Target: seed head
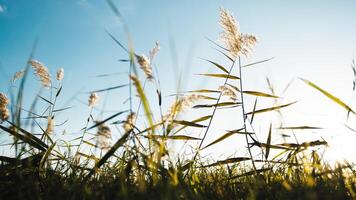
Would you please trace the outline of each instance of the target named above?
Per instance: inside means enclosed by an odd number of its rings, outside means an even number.
[[[160,49],[159,43],[160,42],[156,41],[154,49],[153,47],[152,50],[149,51],[149,59],[152,61],[153,60]]]
[[[180,113],[191,107],[195,102],[204,98],[203,96],[195,94],[194,94],[186,96],[182,97],[181,97],[175,102],[172,105],[165,116],[162,118],[165,120],[172,120]]]
[[[45,132],[49,135],[53,133],[54,131],[55,121],[54,123],[54,118],[50,116],[48,116],[47,119],[47,127]]]
[[[134,124],[136,119],[136,114],[137,113],[133,112],[131,113],[127,116],[126,120],[123,125],[123,127],[125,131],[125,132],[129,132],[130,131],[134,128]]]
[[[224,86],[220,86],[219,89],[224,97],[225,96],[226,96],[230,98],[231,100],[236,101],[237,99],[237,95],[236,91],[229,87],[225,85]]]
[[[61,81],[64,77],[64,69],[62,68],[60,68],[57,72],[56,76],[57,75],[56,77],[58,81]]]
[[[94,107],[98,101],[99,99],[99,97],[97,93],[91,93],[88,101],[89,107]]]
[[[33,68],[35,72],[34,72],[37,77],[39,77],[39,78],[41,82],[44,87],[50,87],[51,85],[51,77],[49,73],[47,68],[41,63],[40,62],[35,60],[30,60],[29,63]]]
[[[13,83],[17,80],[21,78],[24,74],[24,70],[20,70],[22,71],[18,71],[16,72],[11,80],[12,84]]]
[[[10,114],[9,110],[7,108],[8,103],[9,105],[9,101],[7,97],[4,93],[0,93],[0,122],[7,120],[9,118]]]
[[[223,43],[225,47],[229,50],[230,54],[235,58],[240,55],[244,55],[247,56],[253,48],[257,41],[256,37],[251,35],[241,33],[239,25],[236,21],[234,17],[225,9],[221,8],[220,11],[220,24],[223,30],[220,35],[220,39]]]
[[[152,68],[150,62],[150,60],[143,54],[141,55],[137,55],[136,58],[138,63],[145,74],[148,80],[149,78],[149,80],[153,79],[153,75]]]
[[[111,137],[112,135],[110,127],[104,124],[103,124],[98,127],[97,136],[97,145],[100,149],[105,150],[107,150],[111,148]]]

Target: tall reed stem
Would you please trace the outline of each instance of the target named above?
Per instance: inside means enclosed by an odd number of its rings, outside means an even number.
[[[243,90],[242,79],[242,68],[240,55],[238,58],[239,74],[240,95],[241,101],[242,110],[243,124],[244,127],[243,128],[244,132],[247,132],[246,125],[246,119],[247,117],[245,113],[244,100]],[[254,170],[256,171],[257,169],[254,162],[250,146],[249,145],[248,134],[245,134],[245,137],[248,150],[251,160]]]

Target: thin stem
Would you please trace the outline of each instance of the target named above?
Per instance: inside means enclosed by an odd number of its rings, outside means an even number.
[[[206,129],[202,139],[194,156],[192,160],[194,162],[201,148],[206,137],[210,127],[213,119],[215,115],[216,109],[217,111],[217,106],[219,103],[222,96],[222,91],[220,91],[219,94],[219,96],[217,100],[216,106],[214,106],[213,112],[208,124],[207,128]],[[224,86],[226,85],[233,68],[236,60],[236,58],[232,63],[230,67],[228,75],[226,79],[225,78]],[[188,174],[191,167],[190,167],[184,177]]]
[[[242,78],[241,62],[241,58],[239,57],[238,56],[239,68],[239,76],[240,94],[242,110],[242,114],[244,126],[244,132],[248,132],[246,130],[246,117],[244,105],[243,91],[242,80],[243,76]],[[245,137],[248,150],[251,160],[254,170],[256,171],[257,169],[255,165],[251,151],[251,149],[249,145],[248,135],[246,134],[245,133]]]

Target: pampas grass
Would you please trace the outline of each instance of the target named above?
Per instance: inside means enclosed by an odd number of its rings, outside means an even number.
[[[231,13],[221,7],[220,14],[220,23],[222,30],[220,37],[223,46],[216,45],[227,61],[230,68],[209,59],[205,59],[221,73],[205,73],[199,74],[217,83],[216,87],[193,90],[186,93],[177,91],[175,100],[170,104],[166,103],[159,85],[159,77],[152,74],[152,62],[160,49],[158,41],[147,55],[137,55],[132,47],[127,48],[110,35],[129,57],[122,60],[129,63],[129,84],[91,92],[86,102],[90,109],[84,128],[66,133],[64,138],[57,133],[60,128],[67,130],[66,122],[60,123],[57,115],[66,113],[70,107],[58,108],[56,103],[62,96],[62,87],[61,82],[64,78],[64,72],[62,68],[57,71],[56,78],[60,87],[51,87],[51,77],[47,68],[41,63],[31,58],[26,69],[15,74],[12,80],[22,79],[17,95],[11,95],[11,104],[5,93],[0,93],[0,128],[5,138],[5,133],[15,139],[7,148],[8,155],[0,156],[0,199],[198,199],[356,199],[355,165],[346,161],[334,166],[329,165],[317,151],[326,147],[327,142],[323,140],[309,141],[286,141],[282,143],[274,143],[272,123],[270,124],[266,142],[259,140],[254,128],[254,115],[278,111],[295,103],[280,105],[275,102],[273,107],[261,108],[256,99],[253,105],[244,99],[244,95],[250,95],[260,99],[280,99],[277,95],[244,89],[241,56],[249,56],[257,41],[256,37],[241,33],[239,25]],[[111,92],[126,86],[130,87],[126,100],[131,102],[128,108],[109,115],[97,106],[100,92]],[[233,134],[238,141],[245,137],[246,146],[230,146],[237,151],[245,151],[246,156],[235,156],[213,159],[205,159],[202,152],[233,137]],[[43,87],[50,88],[39,95],[28,110],[21,102],[25,84],[24,80],[29,67],[33,68]],[[211,127],[221,122],[212,119],[223,109],[232,109],[234,116],[242,114],[242,118],[234,118],[235,129],[221,127],[222,133],[213,133],[216,138],[207,144],[204,143]],[[339,105],[350,114],[354,114],[353,110],[340,99],[307,80],[301,79],[308,85]],[[189,110],[194,111],[205,108],[204,115],[189,121],[183,114]],[[301,128],[305,131],[316,129],[311,126],[285,127],[284,129],[296,131]],[[37,99],[43,100],[45,111],[37,114]],[[120,12],[110,0],[110,6],[118,17],[122,18]],[[145,76],[143,85],[139,76],[138,67],[142,70]],[[182,144],[183,153],[175,151],[176,144]],[[250,67],[268,61],[264,60],[245,65]],[[238,65],[239,75],[235,74],[235,66]],[[151,88],[158,96],[147,96],[152,93]],[[162,108],[164,104],[168,105],[167,112]],[[28,112],[27,117],[17,110]]]

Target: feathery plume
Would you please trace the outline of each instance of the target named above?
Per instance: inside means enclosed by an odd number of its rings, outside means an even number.
[[[149,78],[149,80],[153,79],[153,75],[152,68],[150,62],[150,60],[143,54],[141,55],[136,55],[136,58],[138,63],[145,74],[148,80]]]
[[[157,40],[153,49],[152,47],[152,50],[149,51],[149,59],[152,61],[153,60],[160,49],[159,43]]]
[[[9,118],[10,114],[9,110],[7,108],[8,103],[9,105],[9,101],[7,97],[4,93],[0,93],[0,122],[7,120]]]
[[[137,113],[134,112],[130,113],[127,117],[125,123],[124,121],[123,127],[126,133],[130,131],[134,128],[134,124],[136,119],[136,114]]]
[[[237,99],[237,93],[231,88],[225,85],[223,86],[221,86],[218,88],[221,92],[223,96],[226,96],[230,98],[231,100],[236,101]]]
[[[62,68],[60,68],[57,72],[56,76],[57,75],[56,77],[58,81],[61,81],[64,77],[64,69]]]
[[[47,119],[47,127],[45,131],[48,135],[52,134],[54,131],[55,121],[54,123],[54,118],[53,118],[50,116],[48,116]]]
[[[189,108],[197,101],[204,98],[202,95],[194,94],[190,94],[192,95],[189,95],[181,97],[176,101],[173,104],[168,111],[166,115],[165,114],[163,118],[165,122],[167,120],[172,120],[180,113],[184,111],[188,108]]]
[[[220,35],[220,39],[223,43],[225,47],[229,50],[230,54],[235,58],[240,55],[244,55],[247,56],[257,42],[256,36],[241,33],[239,25],[234,18],[226,9],[222,8],[220,10],[220,24],[223,30]]]
[[[51,85],[51,77],[48,71],[48,70],[43,64],[36,60],[33,60],[29,61],[29,63],[33,68],[35,71],[35,75],[38,76],[41,82],[44,87],[50,87]]]
[[[97,136],[97,145],[100,149],[105,150],[107,150],[111,148],[111,137],[112,135],[110,127],[104,124],[103,124],[98,127]]]
[[[12,84],[13,83],[17,80],[21,78],[24,74],[24,70],[20,70],[22,71],[18,71],[16,72],[11,80]]]
[[[95,106],[99,99],[99,97],[97,93],[91,93],[89,98],[88,103],[89,107],[94,107]]]

